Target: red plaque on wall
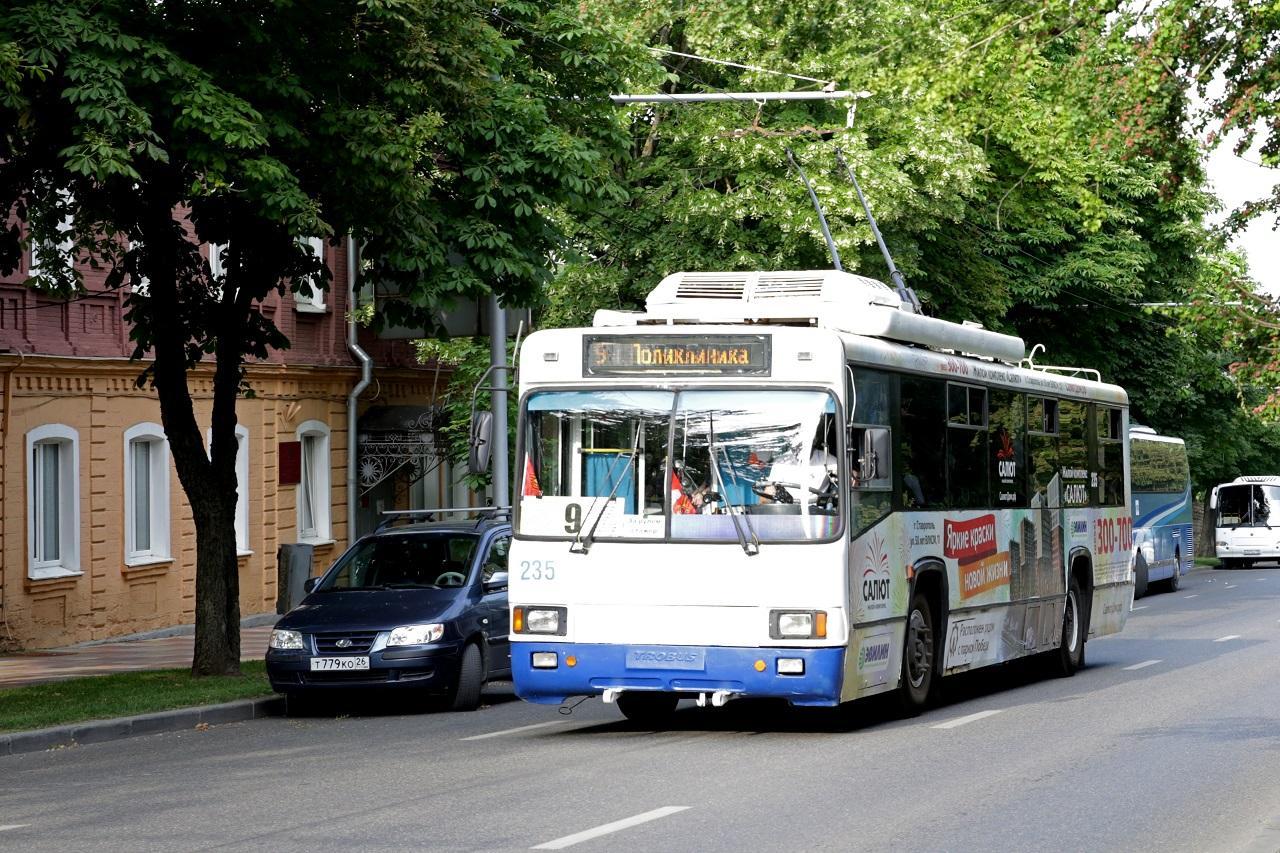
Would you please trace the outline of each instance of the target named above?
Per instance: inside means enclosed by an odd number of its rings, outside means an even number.
[[[279,442],[279,484],[284,485],[295,485],[300,482],[301,468],[301,442],[297,441]]]

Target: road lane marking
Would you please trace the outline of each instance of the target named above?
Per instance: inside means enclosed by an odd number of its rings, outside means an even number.
[[[1236,588],[1237,585],[1233,584],[1226,584],[1225,587],[1227,589],[1231,589]]]
[[[1196,597],[1200,594],[1192,594],[1184,596],[1185,599],[1191,599]]]
[[[1001,713],[1002,709],[994,709],[977,712],[966,716],[953,719],[946,722],[932,726],[935,729],[951,729],[960,726]]]
[[[522,726],[509,729],[461,738],[460,741],[475,741],[504,736],[551,726],[560,725],[562,721],[557,720],[555,721],[545,722]]]
[[[1131,612],[1136,611],[1147,609],[1148,605],[1139,606],[1131,607]]]
[[[1133,671],[1138,670],[1161,663],[1162,663],[1162,659],[1152,659],[1122,668],[1126,671]]]
[[[9,825],[0,825],[0,832],[13,830],[23,828],[29,826],[28,824],[11,824]]]
[[[1216,643],[1220,643],[1225,642],[1236,639],[1239,639],[1241,635],[1228,635],[1217,639],[1213,641]]]
[[[560,838],[529,848],[535,850],[560,850],[593,839],[678,813],[691,808],[687,806],[667,806]]]

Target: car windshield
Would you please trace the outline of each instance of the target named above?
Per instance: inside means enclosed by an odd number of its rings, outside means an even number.
[[[317,586],[317,591],[460,587],[465,585],[478,539],[475,534],[461,533],[377,535],[361,541],[345,554]]]
[[[520,532],[525,535],[574,539],[671,539],[744,542],[815,540],[833,536],[840,524],[835,483],[838,474],[839,434],[834,397],[825,391],[745,389],[667,392],[602,390],[542,392],[531,395],[525,407],[525,458],[521,461]]]

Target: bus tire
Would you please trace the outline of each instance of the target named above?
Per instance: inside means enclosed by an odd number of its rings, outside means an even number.
[[[1145,559],[1140,553],[1136,558],[1134,572],[1135,576],[1134,597],[1135,600],[1143,597],[1147,594],[1149,582],[1148,578],[1149,572]]]
[[[474,711],[479,707],[484,679],[484,664],[482,652],[477,644],[471,643],[466,646],[461,657],[458,675],[449,695],[450,711]]]
[[[1175,561],[1173,573],[1167,583],[1167,588],[1169,592],[1175,592],[1179,590],[1181,585],[1180,577],[1181,573],[1181,563],[1180,550],[1175,551]]]
[[[1059,649],[1051,654],[1052,664],[1051,669],[1054,674],[1061,677],[1070,677],[1084,665],[1084,649],[1087,636],[1087,627],[1084,622],[1084,612],[1080,587],[1078,581],[1072,576],[1069,585],[1064,610],[1062,633]]]
[[[674,714],[680,697],[675,693],[634,691],[627,691],[620,694],[616,701],[617,706],[627,720],[640,725],[658,725],[666,722]]]
[[[899,700],[902,712],[913,716],[920,713],[927,705],[933,693],[936,675],[936,642],[934,616],[929,599],[923,592],[915,592],[905,627]]]

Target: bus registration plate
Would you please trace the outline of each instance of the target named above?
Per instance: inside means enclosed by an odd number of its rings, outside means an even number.
[[[662,669],[695,670],[700,671],[705,669],[705,650],[695,648],[683,648],[660,647],[656,648],[632,648],[627,651],[626,665],[627,669]]]

